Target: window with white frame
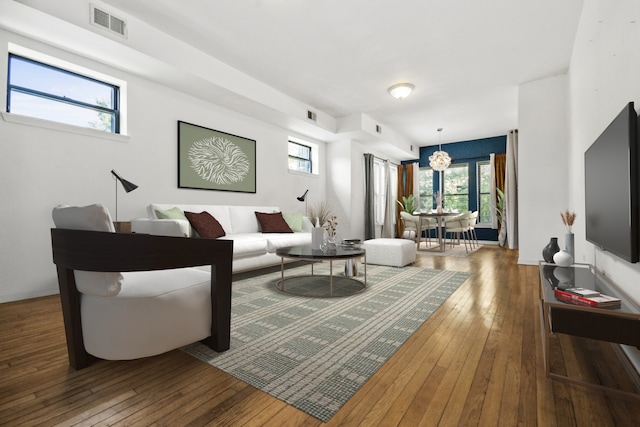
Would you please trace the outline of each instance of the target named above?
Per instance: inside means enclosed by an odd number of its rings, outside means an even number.
[[[118,85],[25,57],[10,53],[7,83],[7,112],[76,126],[95,129],[116,134],[120,133],[121,127],[120,89]]]
[[[478,210],[479,214],[478,219],[479,223],[492,223],[491,202],[491,166],[489,161],[477,162],[477,178],[478,200]]]
[[[289,171],[318,175],[318,166],[319,160],[318,145],[313,143],[290,137],[288,143],[288,167]]]
[[[288,161],[289,169],[300,172],[308,173],[312,173],[312,149],[308,146],[297,142],[289,141],[288,150]]]
[[[422,211],[428,211],[433,208],[433,195],[434,191],[433,168],[419,168],[419,187],[420,205],[418,208]]]
[[[442,173],[444,200],[444,207],[450,211],[465,212],[469,210],[469,168],[468,164],[453,164]]]

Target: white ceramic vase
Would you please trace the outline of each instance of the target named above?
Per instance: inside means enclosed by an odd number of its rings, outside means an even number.
[[[568,252],[564,250],[560,250],[560,251],[554,254],[553,256],[553,260],[555,264],[561,267],[566,267],[570,266],[573,262],[573,257]]]
[[[573,257],[571,258],[575,258],[574,245],[574,234],[571,232],[565,234],[565,250]]]
[[[312,230],[312,249],[315,250],[320,250],[324,239],[324,229],[321,227],[314,227]]]

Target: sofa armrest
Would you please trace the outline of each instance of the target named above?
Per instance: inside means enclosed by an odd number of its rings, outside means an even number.
[[[131,229],[133,233],[150,234],[160,236],[185,237],[189,237],[192,235],[190,223],[188,221],[175,219],[160,219],[139,218],[131,220]]]

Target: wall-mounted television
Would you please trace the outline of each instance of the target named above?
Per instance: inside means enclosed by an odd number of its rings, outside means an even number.
[[[638,118],[633,102],[629,102],[585,152],[585,189],[586,239],[601,249],[632,263],[639,262],[640,232],[639,215],[640,191],[639,173],[640,161],[640,153],[638,137]]]

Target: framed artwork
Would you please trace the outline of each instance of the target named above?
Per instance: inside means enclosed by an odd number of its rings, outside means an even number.
[[[184,122],[178,120],[178,187],[183,188],[256,193],[256,141]]]

